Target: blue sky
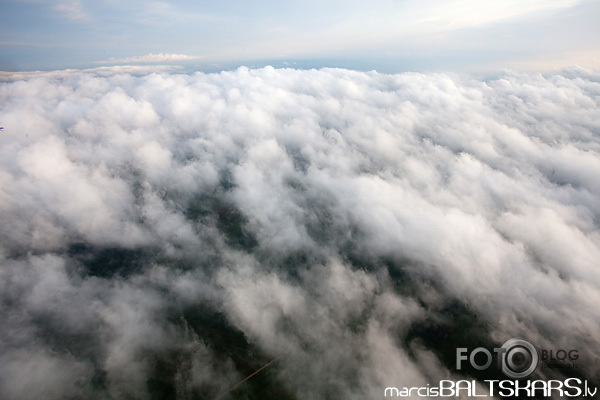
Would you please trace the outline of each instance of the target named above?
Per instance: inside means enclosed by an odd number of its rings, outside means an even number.
[[[596,23],[600,10],[600,2],[596,0],[512,0],[489,2],[477,0],[446,0],[312,1],[218,1],[16,0],[0,0],[0,70],[87,68],[120,64],[180,64],[201,69],[233,68],[239,65],[287,65],[303,67],[338,66],[359,69],[377,69],[385,72],[418,71],[487,71],[505,68],[545,71],[571,65],[592,68],[600,68],[600,30]]]

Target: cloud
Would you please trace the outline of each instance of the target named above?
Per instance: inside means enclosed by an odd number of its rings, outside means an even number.
[[[566,65],[576,66],[595,70],[600,69],[600,51],[593,49],[587,50],[576,51],[565,51],[565,52],[534,57],[530,59],[514,60],[507,63],[512,68],[518,68],[519,70],[530,71],[538,70],[541,68],[553,68],[557,70]]]
[[[102,64],[117,64],[134,63],[132,64],[141,63],[154,63],[177,62],[197,59],[201,57],[182,54],[160,53],[155,54],[149,54],[142,56],[137,57],[119,58],[111,58],[107,60],[101,61],[96,62]]]
[[[580,376],[597,383],[600,285],[596,270],[600,255],[599,73],[573,68],[551,76],[507,72],[486,81],[451,74],[383,74],[345,70],[247,69],[210,74],[147,73],[104,67],[98,70],[2,74],[0,112],[4,128],[0,150],[0,326],[0,397],[7,398],[75,398],[216,397],[271,360],[278,360],[230,396],[316,398],[328,397],[379,398],[387,386],[420,386],[471,374],[455,369],[455,347],[498,346],[514,336],[526,337],[541,348],[577,348],[580,353]],[[564,377],[572,370],[540,370],[533,376]]]
[[[53,4],[39,0],[18,0],[22,2],[46,5],[50,5],[53,9],[65,18],[77,22],[84,22],[90,20],[90,16],[81,1],[82,0],[57,0],[50,2]]]
[[[58,11],[64,15],[68,18],[72,20],[79,21],[84,21],[89,19],[89,16],[86,12],[80,0],[60,0],[54,5],[54,9]]]
[[[111,66],[106,66],[82,69],[55,70],[49,71],[20,71],[16,72],[0,71],[0,81],[8,82],[34,78],[35,77],[60,78],[70,75],[74,73],[87,72],[93,73],[100,76],[109,76],[120,73],[131,74],[148,74],[156,72],[171,72],[183,69],[177,65],[113,65]]]
[[[430,11],[428,17],[417,22],[417,25],[424,24],[435,30],[451,30],[490,24],[513,19],[521,17],[525,15],[551,10],[572,8],[580,3],[580,0],[564,0],[548,1],[532,0],[523,2],[511,1],[489,4],[483,4],[479,2],[471,0],[455,0],[438,6],[434,6]]]

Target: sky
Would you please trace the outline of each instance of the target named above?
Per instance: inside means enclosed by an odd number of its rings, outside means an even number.
[[[46,70],[72,68],[88,68],[119,64],[179,64],[192,69],[209,70],[232,69],[241,65],[254,66],[339,67],[387,72],[420,71],[456,71],[477,72],[504,69],[547,71],[574,65],[591,69],[600,67],[600,32],[596,20],[600,12],[600,3],[596,0],[536,0],[483,2],[476,0],[439,0],[315,1],[174,1],[54,0],[1,0],[0,5],[0,70]]]

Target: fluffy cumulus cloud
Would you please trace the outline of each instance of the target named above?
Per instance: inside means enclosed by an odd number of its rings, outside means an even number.
[[[422,386],[444,379],[485,375],[455,369],[455,347],[499,346],[511,337],[525,337],[541,348],[579,349],[579,370],[537,368],[536,377],[576,376],[599,382],[600,311],[600,74],[574,68],[554,76],[507,73],[488,82],[443,73],[386,75],[333,69],[307,70],[266,68],[207,74],[60,72],[13,77],[3,74],[0,86],[0,118],[4,128],[0,141],[0,397],[7,399],[115,398],[382,398],[385,387]],[[272,360],[277,361],[239,387],[238,382]]]

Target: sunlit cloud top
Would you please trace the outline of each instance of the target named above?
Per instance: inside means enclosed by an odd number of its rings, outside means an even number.
[[[98,63],[184,62],[215,66],[270,63],[276,66],[298,61],[302,66],[340,66],[359,69],[375,69],[387,71],[422,70],[460,70],[472,71],[508,68],[546,70],[576,64],[585,68],[599,68],[600,32],[594,17],[600,14],[600,3],[593,0],[538,0],[487,2],[468,0],[441,1],[437,0],[380,0],[368,3],[356,1],[293,1],[276,3],[264,1],[165,1],[63,0],[51,2],[4,0],[0,17],[0,69],[9,70],[70,68],[86,68]],[[145,57],[156,55],[189,55],[189,58],[164,58],[150,61]]]

